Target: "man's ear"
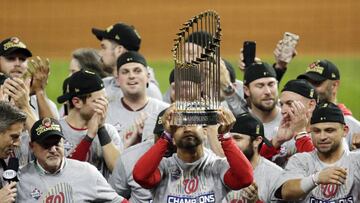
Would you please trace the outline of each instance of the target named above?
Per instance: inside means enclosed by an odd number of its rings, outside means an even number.
[[[263,138],[261,136],[257,136],[257,137],[253,142],[253,147],[257,150],[258,147],[261,142],[263,142]]]
[[[243,86],[244,94],[249,97],[250,95],[250,91],[248,86],[245,85]]]
[[[81,99],[77,97],[73,97],[71,100],[71,101],[73,104],[75,108],[80,109],[83,105],[83,103]]]

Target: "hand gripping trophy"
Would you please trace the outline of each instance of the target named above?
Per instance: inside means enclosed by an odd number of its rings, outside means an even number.
[[[212,11],[206,11],[192,18],[183,24],[183,26],[178,33],[172,50],[175,63],[175,105],[176,109],[172,117],[172,125],[213,125],[218,122],[217,113],[220,103],[220,36],[221,38],[220,18],[216,12]]]

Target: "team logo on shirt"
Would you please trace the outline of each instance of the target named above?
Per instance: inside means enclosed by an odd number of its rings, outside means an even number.
[[[52,188],[49,188],[49,189],[46,195],[45,194],[43,199],[45,203],[73,203],[74,201],[74,193],[72,188],[70,184],[66,183],[60,183],[58,184]]]
[[[199,179],[198,181],[198,176],[196,176],[194,177],[189,179],[185,179],[183,182],[184,186],[184,191],[185,189],[186,194],[190,194],[195,192],[196,190],[197,192],[198,187]]]
[[[329,199],[335,197],[338,191],[339,187],[338,185],[334,184],[328,184],[326,185],[321,185],[321,191],[324,196],[324,197]]]
[[[36,188],[30,193],[31,197],[32,197],[37,200],[41,197],[42,193],[40,192],[41,191]]]

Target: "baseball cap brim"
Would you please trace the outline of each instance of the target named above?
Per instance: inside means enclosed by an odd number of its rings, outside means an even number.
[[[11,48],[7,50],[6,51],[3,55],[3,56],[7,56],[15,52],[22,53],[27,57],[32,57],[32,53],[30,52],[31,51],[25,48],[14,47],[12,48]]]
[[[303,79],[307,80],[309,79],[316,82],[322,82],[326,80],[326,79],[328,79],[323,76],[317,73],[313,72],[307,72],[307,73],[299,75],[297,78],[298,79]]]
[[[64,102],[69,100],[70,98],[70,94],[68,93],[66,93],[62,95],[57,98],[57,102],[60,103],[64,103]]]
[[[267,146],[272,147],[273,147],[272,143],[264,136],[262,136],[263,140],[263,141]]]
[[[103,30],[95,28],[92,28],[92,33],[96,36],[98,40],[101,40],[105,38],[109,38],[108,37],[107,33]]]
[[[45,135],[40,138],[35,140],[34,142],[35,142],[44,147],[45,148],[49,148],[47,147],[52,146],[58,143],[61,138],[65,138],[64,137],[62,133],[57,131],[54,131],[50,133]],[[57,139],[52,139],[50,140],[48,139],[49,137],[54,138],[59,138]]]

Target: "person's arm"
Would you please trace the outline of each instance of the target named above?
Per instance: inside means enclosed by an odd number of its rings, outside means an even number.
[[[116,164],[116,160],[117,160],[120,154],[120,152],[119,150],[112,141],[110,136],[108,133],[108,132],[104,126],[103,126],[98,129],[98,137],[103,151],[103,155],[107,168],[111,171],[113,170]]]
[[[231,138],[230,134],[228,133],[233,126],[236,120],[234,116],[229,109],[224,108],[220,108],[218,113],[219,117],[219,122],[220,124],[218,130],[219,135],[218,137],[227,160],[230,167],[225,173],[223,179],[225,185],[229,188],[233,190],[238,190],[245,187],[249,186],[253,181],[253,172],[251,164],[249,161],[236,145],[234,141]]]
[[[253,181],[253,172],[251,164],[245,156],[239,149],[231,138],[222,141],[221,144],[228,162],[230,167],[226,172],[224,176],[224,182],[230,189],[234,190],[238,190],[245,187],[250,186]]]
[[[161,180],[161,173],[159,168],[158,167],[168,147],[169,141],[162,137],[156,142],[156,144],[151,147],[138,161],[135,165],[133,171],[133,177],[136,182],[144,188],[149,189],[153,188],[157,185],[158,185]]]
[[[210,148],[217,156],[221,157],[225,157],[225,155],[221,145],[219,141],[217,136],[218,126],[216,125],[209,125],[211,126],[207,126],[206,129],[207,140],[209,144]]]
[[[312,142],[312,140],[309,133],[305,132],[303,132],[303,134],[300,133],[296,135],[295,136],[294,138],[296,142],[295,143],[297,153],[306,152],[310,152],[314,150],[315,148]]]
[[[86,161],[87,155],[90,149],[91,144],[93,140],[94,139],[87,135],[86,135],[76,147],[73,152],[69,155],[69,158],[81,161]]]
[[[16,182],[12,182],[6,185],[2,188],[0,190],[0,198],[1,202],[7,203],[14,202],[16,202],[15,201],[17,194]]]
[[[126,155],[122,154],[118,159],[116,162],[116,164],[108,181],[111,186],[117,193],[125,198],[129,199],[131,196],[132,189],[128,183],[128,177],[132,175],[130,174],[128,173],[133,171],[127,171],[124,167],[131,168],[125,164],[123,160],[123,156],[126,160]]]
[[[46,91],[45,90],[50,72],[50,66],[49,61],[47,58],[44,62],[40,57],[36,57],[36,60],[32,60],[28,63],[33,67],[29,67],[31,70],[31,80],[30,93],[36,95],[36,97],[39,109],[39,117],[42,118],[49,117],[53,118],[58,119],[58,117],[57,112],[53,112],[50,106],[50,104],[46,95]]]

